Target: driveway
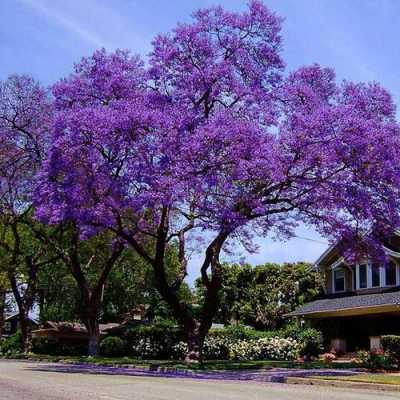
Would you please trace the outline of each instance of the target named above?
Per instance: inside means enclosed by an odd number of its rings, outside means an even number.
[[[322,387],[295,385],[289,385],[277,383],[262,383],[256,380],[252,381],[237,381],[206,379],[188,379],[175,377],[170,379],[151,376],[142,376],[108,375],[92,371],[63,368],[58,364],[45,364],[20,361],[0,361],[0,400],[131,400],[237,400],[241,399],[264,400],[374,400],[379,398],[381,400],[398,399],[398,393],[367,391],[360,391],[330,387]]]

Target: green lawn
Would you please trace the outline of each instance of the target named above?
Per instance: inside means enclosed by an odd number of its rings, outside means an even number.
[[[395,374],[389,373],[378,373],[374,374],[367,374],[351,376],[341,377],[335,376],[337,377],[313,377],[313,379],[333,380],[338,381],[338,380],[342,381],[355,382],[369,383],[386,384],[391,384],[400,385],[400,373]]]
[[[133,365],[139,367],[160,367],[199,370],[234,370],[255,369],[282,368],[307,368],[305,369],[333,367],[320,361],[316,361],[304,363],[283,361],[233,361],[229,360],[223,361],[205,361],[201,364],[188,366],[181,361],[175,360],[140,360],[126,357],[120,358],[113,358],[78,356],[74,357],[70,356],[60,356],[34,355],[27,357],[33,360],[43,360],[55,362],[88,363],[99,365],[108,365],[112,366],[129,365]],[[335,364],[334,368],[350,368],[355,366],[349,363]]]

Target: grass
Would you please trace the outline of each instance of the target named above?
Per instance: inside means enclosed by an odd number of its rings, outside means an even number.
[[[126,357],[118,358],[93,357],[83,356],[59,356],[39,355],[33,354],[29,356],[17,357],[20,358],[26,358],[39,361],[82,363],[89,363],[95,365],[100,365],[115,366],[128,365],[147,368],[155,367],[162,367],[184,369],[209,371],[216,370],[254,370],[276,368],[292,368],[311,369],[332,368],[332,366],[327,365],[320,361],[316,361],[301,363],[294,361],[275,361],[269,360],[257,361],[205,360],[202,364],[186,365],[182,361],[174,360],[144,360]],[[334,368],[351,368],[356,365],[349,363],[334,364]]]
[[[386,373],[378,373],[374,374],[367,374],[351,376],[339,377],[340,376],[332,377],[311,377],[314,379],[333,380],[338,381],[357,382],[364,383],[385,384],[400,385],[400,374]]]

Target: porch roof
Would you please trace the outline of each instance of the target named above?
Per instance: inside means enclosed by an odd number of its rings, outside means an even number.
[[[390,312],[400,312],[400,290],[388,292],[362,295],[350,295],[346,297],[332,298],[327,298],[314,301],[301,306],[286,316],[290,317],[323,318],[331,317],[350,316],[372,314],[376,314]]]

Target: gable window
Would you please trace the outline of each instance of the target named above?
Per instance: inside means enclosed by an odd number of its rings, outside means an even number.
[[[380,268],[379,264],[372,264],[371,267],[371,279],[372,287],[379,287],[380,285]]]
[[[365,264],[363,264],[359,266],[359,288],[367,288],[367,265]]]
[[[345,290],[345,274],[344,269],[340,268],[342,269],[336,269],[334,272],[334,286],[335,292],[344,292]]]
[[[396,285],[396,264],[392,261],[391,261],[386,264],[386,276],[385,281],[386,286],[392,286]]]

